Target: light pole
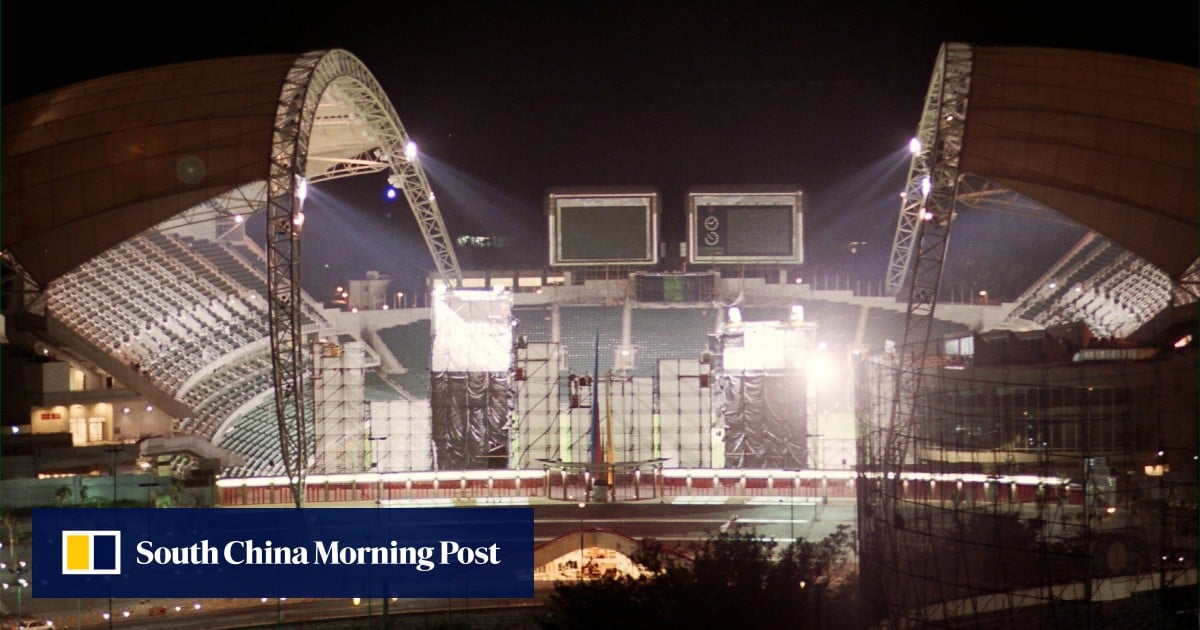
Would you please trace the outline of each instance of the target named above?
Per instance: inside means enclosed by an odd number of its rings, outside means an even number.
[[[789,510],[790,514],[789,519],[790,543],[795,543],[794,525],[795,525],[794,511],[795,505],[795,492],[799,477],[798,472],[793,474],[790,486],[791,486],[791,497],[789,503]]]
[[[112,494],[110,507],[116,507],[117,493],[116,458],[117,454],[125,451],[124,446],[109,446],[103,450],[110,455],[110,474],[112,485]]]
[[[579,549],[580,557],[577,569],[577,581],[582,581],[583,577],[584,557],[584,537],[583,518],[584,514],[583,510],[586,506],[586,502],[579,502],[577,505],[580,510],[579,515]]]
[[[25,560],[20,560],[12,565],[0,562],[0,569],[13,575],[13,580],[11,583],[7,580],[0,584],[0,588],[6,591],[14,586],[17,588],[16,612],[18,623],[22,620],[21,610],[23,590],[29,586],[29,583],[24,576],[28,571],[28,566]]]
[[[368,445],[368,456],[369,462],[367,466],[368,471],[373,471],[377,475],[381,475],[379,465],[379,458],[374,443],[387,440],[389,436],[373,436],[372,431],[372,425],[368,421],[368,435],[367,439]],[[381,506],[382,502],[383,486],[382,477],[378,476],[376,482],[376,492],[377,490],[376,504]]]
[[[116,461],[117,453],[124,452],[124,446],[109,446],[104,449],[110,456],[110,474],[112,482],[112,495],[110,509],[116,508],[117,492]],[[113,628],[112,611],[112,599],[111,594],[108,598],[108,609],[106,617],[109,630]]]
[[[281,626],[282,618],[282,609],[281,605],[282,601],[286,601],[287,598],[283,598],[277,597],[276,600],[277,615],[275,628],[279,628]],[[264,605],[270,600],[266,596],[259,599]]]
[[[374,443],[383,441],[388,439],[388,436],[373,436],[373,422],[368,421],[368,454],[370,462],[368,468],[376,473],[376,498],[375,502],[378,508],[382,507],[382,500],[384,486],[379,468],[379,460]],[[369,628],[372,624],[373,610],[373,598],[367,592],[368,614],[367,624]],[[387,608],[387,598],[385,594],[383,601],[385,620],[388,613]]]

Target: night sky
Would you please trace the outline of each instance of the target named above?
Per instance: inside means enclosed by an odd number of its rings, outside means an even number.
[[[122,3],[7,2],[1,8],[0,98],[6,103],[60,86],[126,70],[197,59],[342,47],[359,57],[380,81],[421,153],[451,234],[503,234],[519,244],[511,260],[536,268],[546,263],[542,196],[553,185],[653,185],[663,193],[665,241],[682,241],[683,192],[692,185],[793,184],[806,192],[806,275],[840,273],[877,282],[884,274],[908,161],[901,151],[914,132],[939,45],[949,40],[988,45],[1030,45],[1108,51],[1200,67],[1200,12],[1195,1],[1135,3],[1111,12],[1095,2],[735,2],[605,2],[253,3],[191,2],[157,3],[153,12],[130,16]],[[333,285],[368,269],[382,270],[410,292],[433,264],[405,205],[382,199],[383,175],[330,182],[309,202],[328,206],[328,213],[309,212],[304,253],[306,286],[320,296]],[[1035,242],[1051,261],[1074,237],[1056,224],[1019,222],[999,214],[964,223],[949,248],[963,285],[984,286],[1013,254],[1016,242]],[[277,15],[269,14],[260,4],[287,7]]]

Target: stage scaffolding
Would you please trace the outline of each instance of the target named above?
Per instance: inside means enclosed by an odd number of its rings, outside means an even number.
[[[314,372],[313,385],[315,403],[313,471],[319,474],[362,472],[372,466],[370,453],[373,445],[364,392],[364,370],[378,363],[369,361],[364,343],[347,337],[319,342],[313,349]]]

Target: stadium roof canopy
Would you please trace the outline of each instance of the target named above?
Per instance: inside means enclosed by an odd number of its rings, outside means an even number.
[[[149,227],[246,184],[268,179],[274,137],[282,92],[292,69],[307,55],[254,56],[184,63],[110,76],[49,92],[3,108],[3,246],[43,286],[72,268]],[[1178,279],[1197,257],[1197,183],[1200,179],[1198,73],[1195,68],[1130,57],[1074,50],[975,46],[960,171],[980,176],[1054,209],[1116,241]],[[366,111],[325,88],[340,85],[335,73],[327,85],[298,86],[319,90],[320,108],[302,168],[309,179],[383,169],[388,157],[368,153],[380,145]],[[315,58],[335,58],[375,85],[361,64],[345,51],[330,51]]]
[[[1121,55],[1060,49],[974,46],[959,171],[984,178],[1038,202],[1098,232],[1151,262],[1177,280],[1200,255],[1198,183],[1200,179],[1200,69]]]
[[[250,181],[267,179],[274,118],[284,77],[296,56],[271,56],[194,62],[114,75],[52,91],[3,108],[3,244],[42,286],[109,248],[189,208]]]
[[[254,184],[270,181],[270,200],[290,196],[294,182],[281,180],[280,173],[303,175],[308,182],[388,169],[405,179],[405,194],[422,187],[408,185],[408,177],[425,179],[406,152],[407,137],[391,105],[371,73],[350,53],[338,49],[295,55],[248,56],[176,64],[113,75],[62,88],[3,107],[2,164],[3,248],[42,287],[91,258],[157,224]],[[422,224],[442,224],[431,199],[409,199]]]

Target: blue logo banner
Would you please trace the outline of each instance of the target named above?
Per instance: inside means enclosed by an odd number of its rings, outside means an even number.
[[[33,591],[39,597],[490,597],[533,598],[533,508],[483,508],[374,509],[368,508],[297,509],[33,509],[32,558],[35,567]]]

